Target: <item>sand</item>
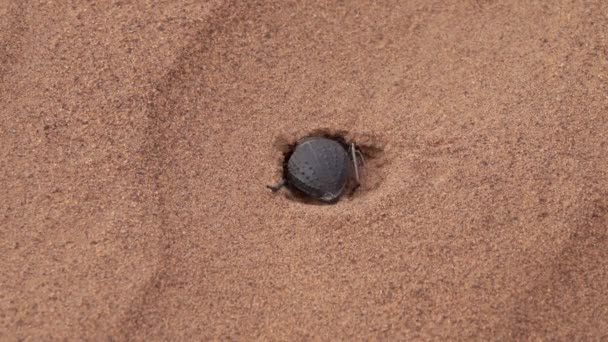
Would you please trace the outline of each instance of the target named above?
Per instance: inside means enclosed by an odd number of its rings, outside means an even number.
[[[0,184],[4,194],[0,198],[0,340],[356,340],[447,340],[608,339],[608,1],[435,1],[186,1],[5,1],[0,2]],[[279,180],[284,146],[312,132],[336,133],[360,144],[368,156],[361,189],[332,206],[303,203],[286,191],[274,194],[264,187]]]

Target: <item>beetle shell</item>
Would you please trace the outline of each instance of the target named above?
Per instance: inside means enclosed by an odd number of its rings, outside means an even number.
[[[295,148],[287,163],[286,177],[289,184],[307,195],[315,198],[324,202],[332,202],[338,199],[345,189],[347,184],[349,169],[349,159],[348,154],[344,147],[338,142],[334,140],[322,137],[312,137],[301,140]]]

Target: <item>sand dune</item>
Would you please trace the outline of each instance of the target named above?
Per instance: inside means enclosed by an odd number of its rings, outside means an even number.
[[[520,340],[524,339],[597,340],[608,337],[608,5],[606,1],[407,1],[360,1],[278,2],[258,1],[148,1],[0,2],[0,183],[6,194],[0,197],[0,266],[0,339],[234,340],[471,339]],[[284,148],[311,132],[331,132],[361,145],[368,156],[361,189],[334,205],[305,204],[285,190],[273,195],[265,186],[279,179]]]

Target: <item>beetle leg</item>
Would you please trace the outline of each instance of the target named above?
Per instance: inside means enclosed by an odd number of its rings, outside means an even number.
[[[360,179],[358,163],[357,155],[357,151],[356,147],[354,143],[351,143],[351,149],[350,147],[351,152],[353,165],[354,167],[356,184],[355,185],[355,189],[359,187],[360,183]]]
[[[363,154],[360,149],[357,148],[356,151],[357,154],[360,159],[362,167],[363,166],[365,166],[365,159]]]
[[[275,185],[267,185],[267,188],[271,189],[274,192],[276,192],[284,186],[286,185],[286,181],[285,179],[281,179],[281,181]]]
[[[360,161],[361,166],[365,166],[365,159],[363,154],[360,148],[359,148],[353,143],[351,143],[351,145],[349,148],[349,152],[351,152],[351,158],[351,159],[355,160],[355,154],[358,156],[358,161]],[[352,153],[353,149],[356,152],[354,153]]]

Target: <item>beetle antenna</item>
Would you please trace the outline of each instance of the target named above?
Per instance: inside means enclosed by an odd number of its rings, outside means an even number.
[[[286,185],[286,181],[283,177],[280,182],[274,185],[267,185],[266,187],[270,189],[274,192],[276,192],[284,186]]]

